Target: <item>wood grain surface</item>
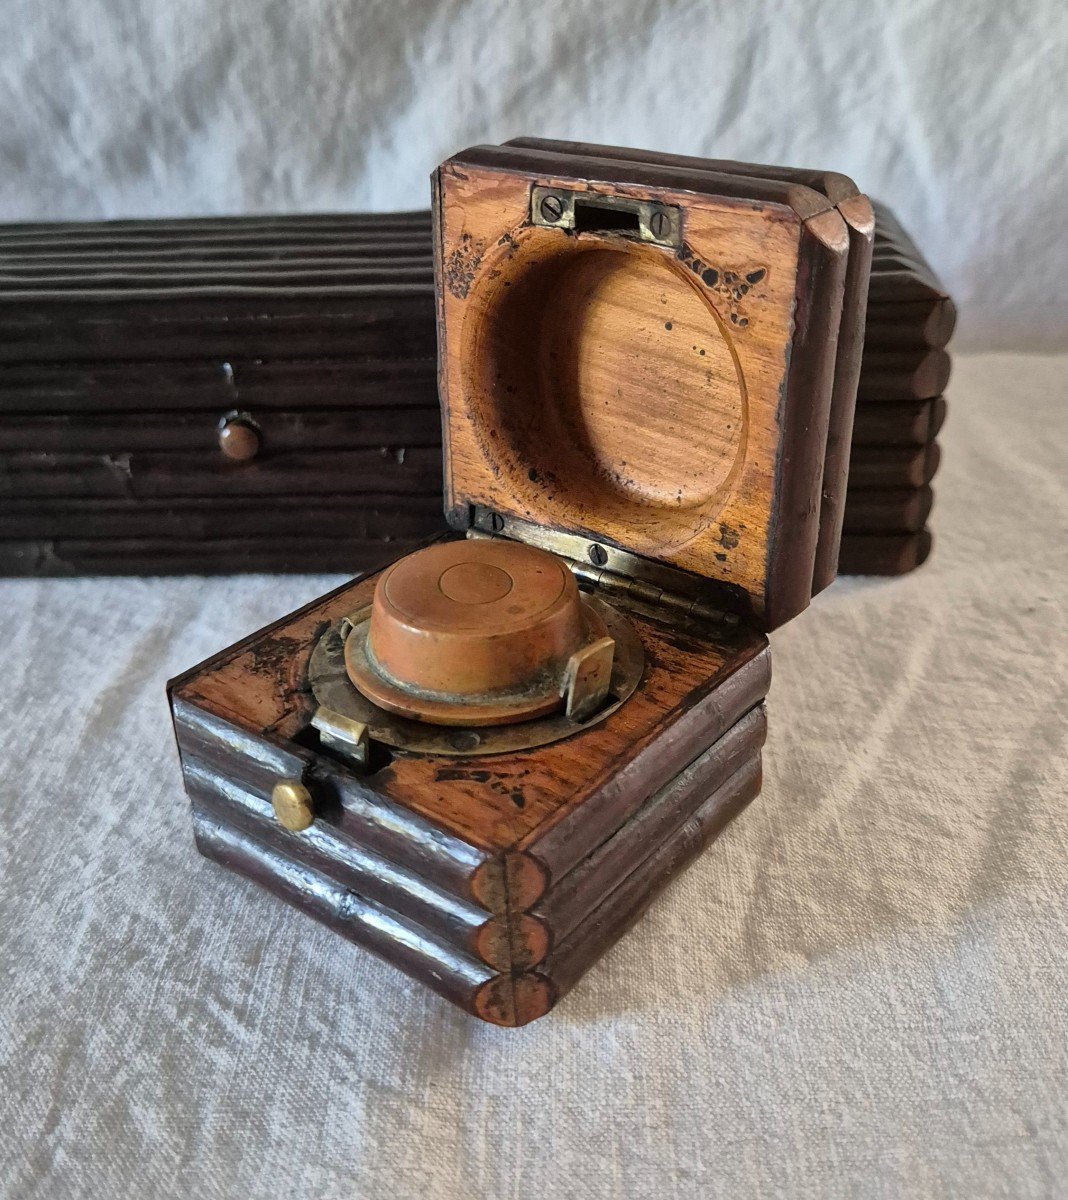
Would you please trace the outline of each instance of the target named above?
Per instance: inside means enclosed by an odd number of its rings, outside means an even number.
[[[251,410],[257,417],[267,410],[339,410],[346,416],[374,407],[435,409],[434,419],[427,419],[426,430],[436,430],[440,442],[435,355],[431,346],[428,356],[407,358],[325,358],[255,360],[237,356],[227,359],[206,357],[189,360],[158,359],[141,362],[59,363],[15,363],[0,365],[0,414],[46,416],[123,414],[128,426],[135,424],[130,414],[182,414],[186,409],[217,415],[233,409]],[[432,301],[427,304],[427,319],[432,321]]]
[[[617,712],[570,739],[531,751],[461,759],[396,753],[365,773],[326,754],[305,736],[313,702],[306,689],[307,662],[315,636],[329,622],[366,604],[377,580],[377,571],[337,590],[191,670],[171,684],[172,713],[199,846],[204,854],[251,878],[355,942],[381,955],[474,1015],[499,1025],[520,1025],[545,1014],[604,947],[607,928],[623,929],[677,868],[755,792],[766,722],[761,702],[770,680],[765,638],[739,627],[729,633],[696,620],[630,610],[648,660],[640,688]],[[314,821],[300,832],[285,828],[275,819],[271,798],[276,783],[297,780],[311,798]]]
[[[312,301],[273,324],[266,343],[258,334],[220,343],[216,295],[201,312],[206,340],[171,341],[164,322],[142,359],[80,359],[53,353],[61,328],[49,339],[51,360],[8,358],[0,364],[0,565],[4,573],[165,572],[248,570],[361,570],[390,541],[401,546],[442,528],[438,477],[410,489],[407,471],[395,483],[387,461],[368,471],[328,458],[334,451],[363,447],[391,452],[440,446],[431,291],[406,320],[425,330],[419,355],[392,344],[375,354],[350,357],[352,346],[329,313],[316,328]],[[81,268],[96,271],[110,261],[147,278],[176,267],[182,272],[245,270],[273,279],[271,264],[314,263],[326,282],[340,255],[361,268],[432,264],[430,212],[407,214],[292,216],[0,226],[0,269],[15,282],[38,282]],[[945,416],[944,400],[918,401],[896,394],[902,381],[913,392],[915,367],[948,342],[957,317],[953,304],[916,248],[882,208],[871,278],[922,273],[925,298],[911,299],[908,287],[869,295],[864,349],[883,399],[859,402],[853,440],[855,447],[921,446],[933,439]],[[252,473],[227,471],[212,440],[222,414],[249,411],[266,436]],[[719,173],[770,172],[839,202],[850,193],[844,176],[707,160]],[[875,512],[856,482],[846,496],[847,511]],[[631,156],[681,165],[695,160],[627,151]],[[293,300],[283,291],[261,293],[263,304]],[[601,158],[624,152],[617,147],[584,147]],[[336,543],[336,536],[353,538],[350,556]],[[235,554],[235,537],[249,538],[245,551]],[[845,518],[848,529],[859,530],[858,518]],[[181,312],[189,297],[172,297]],[[274,461],[279,451],[299,457]],[[271,357],[249,355],[271,347]],[[272,547],[274,534],[290,539]],[[159,357],[177,351],[193,357]]]
[[[479,147],[449,161],[437,175],[440,332],[449,511],[461,515],[474,503],[538,524],[595,537],[701,575],[747,597],[752,619],[768,628],[796,614],[809,600],[847,245],[846,227],[825,197],[796,185],[678,168],[508,147]],[[528,223],[531,185],[548,179],[558,186],[656,200],[685,209],[686,242],[681,261],[668,249],[592,233],[570,236]],[[753,282],[735,308],[714,291],[727,276]],[[524,342],[536,328],[541,369],[514,369],[533,360]],[[799,403],[778,405],[781,388],[806,397],[804,421]],[[783,351],[793,340],[787,375]]]
[[[834,204],[845,225],[849,243],[837,343],[820,502],[820,524],[813,571],[812,594],[818,593],[834,579],[844,511],[852,422],[864,340],[864,322],[875,227],[873,207],[851,179],[841,173],[641,151],[614,146],[596,146],[575,142],[553,142],[542,139],[521,138],[510,141],[509,145],[604,158],[711,171],[738,176],[796,183],[818,192]]]
[[[398,756],[373,777],[374,794],[496,854],[517,848],[532,854],[552,877],[562,875],[612,828],[622,824],[645,799],[763,698],[770,677],[765,638],[741,628],[725,640],[706,627],[670,625],[643,616],[631,615],[648,659],[641,689],[622,708],[601,723],[565,741],[503,758],[446,759]],[[303,689],[303,676],[316,633],[327,623],[368,604],[377,575],[370,575],[233,648],[173,685],[175,700],[213,714],[244,731],[287,743],[309,722],[311,698]]]

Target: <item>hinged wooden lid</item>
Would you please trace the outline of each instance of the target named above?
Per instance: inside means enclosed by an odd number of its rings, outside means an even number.
[[[707,581],[709,599],[741,612],[757,627],[772,629],[805,608],[811,596],[833,375],[849,241],[845,223],[829,197],[799,183],[548,148],[527,146],[477,147],[447,160],[435,174],[435,238],[447,512],[454,527],[466,528],[477,505],[540,527],[604,542]]]

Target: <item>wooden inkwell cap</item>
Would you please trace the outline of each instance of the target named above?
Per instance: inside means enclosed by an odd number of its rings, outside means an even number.
[[[437,544],[402,558],[382,574],[376,586],[369,622],[353,631],[346,643],[346,666],[350,679],[363,695],[388,711],[430,723],[454,725],[509,724],[547,714],[564,707],[565,679],[570,659],[588,645],[605,640],[605,623],[583,603],[574,577],[563,560],[538,548],[503,540],[478,539]]]

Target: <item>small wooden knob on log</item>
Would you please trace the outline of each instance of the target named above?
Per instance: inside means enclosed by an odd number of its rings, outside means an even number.
[[[218,443],[220,451],[227,459],[237,462],[249,461],[258,454],[261,443],[259,430],[249,419],[235,417],[224,421],[218,431]]]

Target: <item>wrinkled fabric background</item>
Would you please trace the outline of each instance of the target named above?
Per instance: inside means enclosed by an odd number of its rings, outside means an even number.
[[[962,305],[961,346],[1060,349],[1068,321],[1068,240],[1063,236],[1068,165],[1068,8],[1062,0],[905,0],[775,0],[753,5],[685,0],[300,0],[181,0],[0,0],[0,219],[428,207],[431,168],[463,146],[528,134],[842,170],[893,206]]]
[[[1068,500],[1065,357],[1011,354],[962,356],[951,384],[930,564],[903,580],[842,580],[774,638],[764,794],[548,1019],[518,1032],[479,1026],[388,967],[195,855],[163,695],[163,680],[334,585],[334,577],[0,582],[5,673],[0,705],[0,1189],[3,1200],[121,1197],[271,1198],[637,1197],[1055,1197],[1068,1173],[1066,623]],[[0,217],[15,219],[337,208],[425,207],[429,169],[452,149],[525,132],[841,168],[894,205],[962,303],[961,347],[1064,348],[1065,8],[1060,2],[707,5],[658,3],[250,3],[0,0]]]
[[[966,356],[951,386],[931,562],[902,580],[841,580],[772,639],[774,667],[763,795],[548,1018],[516,1032],[481,1026],[390,968],[195,853],[163,693],[165,679],[341,581],[331,577],[6,582],[0,585],[6,640],[0,706],[0,1195],[6,1200],[127,1197],[453,1200],[457,1198],[834,1197],[1061,1197],[1068,1168],[1066,989],[1068,982],[1068,649],[1068,477],[1065,472],[1065,357]]]

